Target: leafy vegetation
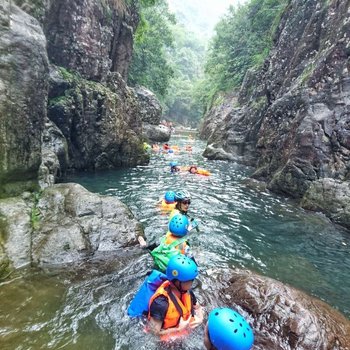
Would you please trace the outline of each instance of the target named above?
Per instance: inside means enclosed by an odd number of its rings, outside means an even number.
[[[226,93],[239,88],[248,69],[261,66],[271,49],[274,35],[279,23],[281,15],[288,1],[284,0],[251,0],[245,4],[235,7],[231,6],[224,17],[220,20],[215,29],[216,33],[211,42],[205,60],[205,47],[206,43],[199,39],[199,35],[185,29],[185,25],[176,24],[164,0],[156,0],[154,7],[143,7],[141,13],[141,23],[138,28],[135,38],[134,56],[129,76],[129,83],[133,85],[140,84],[154,91],[163,104],[165,113],[173,120],[186,124],[196,125],[201,115],[214,104],[219,103]]]
[[[286,5],[287,0],[252,0],[245,5],[236,7],[231,6],[228,12],[216,26],[216,34],[210,45],[207,61],[205,67],[205,78],[198,89],[204,93],[201,97],[201,102],[205,104],[206,109],[211,106],[215,98],[225,92],[239,88],[248,69],[254,67],[262,65],[271,48],[275,30],[279,22],[280,16]]]
[[[171,29],[171,25],[175,22],[175,18],[169,12],[166,2],[162,0],[158,0],[156,7],[143,7],[141,10],[141,20],[135,35],[133,59],[129,71],[129,76],[128,80],[131,85],[141,85],[148,88],[158,95],[162,99],[166,94],[170,79],[174,73],[169,61],[167,59],[166,52],[167,48],[172,47],[173,43],[173,37]]]

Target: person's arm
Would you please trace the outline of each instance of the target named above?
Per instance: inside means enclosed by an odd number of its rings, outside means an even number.
[[[151,332],[156,335],[160,336],[175,333],[181,331],[185,329],[190,325],[191,317],[187,320],[185,320],[181,317],[178,325],[179,326],[166,329],[162,329],[162,325],[163,321],[157,320],[151,317],[150,320],[150,324],[149,322]],[[190,326],[192,328],[196,328],[191,326]]]

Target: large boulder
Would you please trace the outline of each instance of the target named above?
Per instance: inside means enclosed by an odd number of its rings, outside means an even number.
[[[211,303],[210,308],[226,305],[238,309],[252,325],[255,335],[254,350],[262,349],[289,350],[297,349],[302,350],[350,350],[350,321],[337,311],[325,303],[298,290],[270,278],[264,277],[248,271],[236,269],[227,271],[215,270],[208,270],[209,276],[205,278],[205,283],[211,286],[208,298],[216,301]]]
[[[301,202],[302,207],[309,210],[327,212],[329,216],[333,221],[350,229],[350,181],[341,181],[329,178],[325,178],[313,182],[305,194]]]
[[[41,161],[41,140],[46,116],[47,96],[48,59],[46,53],[46,40],[40,25],[35,19],[24,12],[10,2],[1,2],[0,7],[0,196],[16,195],[23,190],[33,187],[37,179],[37,174]]]
[[[143,137],[150,142],[168,142],[171,136],[171,130],[167,126],[161,125],[156,125],[145,123],[143,123],[143,127],[142,132]]]
[[[132,89],[127,86],[125,82],[118,73],[108,73],[106,84],[88,81],[75,74],[68,73],[64,68],[51,68],[50,95],[48,117],[61,131],[67,141],[69,158],[67,169],[87,170],[104,169],[126,166],[134,166],[140,164],[146,164],[149,160],[149,156],[144,152],[142,140],[142,123],[140,115],[140,107],[137,99]]]
[[[38,266],[66,264],[80,261],[88,257],[92,257],[98,253],[100,258],[103,257],[103,253],[120,251],[126,247],[138,244],[137,235],[143,235],[142,226],[124,204],[114,197],[100,195],[91,193],[81,186],[76,184],[58,184],[47,188],[34,196],[29,194],[22,198],[18,197],[0,200],[0,274],[2,269],[17,268],[31,263]]]
[[[162,108],[160,103],[154,93],[147,89],[139,86],[133,89],[138,99],[140,107],[140,112],[141,118],[144,123],[155,125],[159,125],[161,120],[162,112]]]

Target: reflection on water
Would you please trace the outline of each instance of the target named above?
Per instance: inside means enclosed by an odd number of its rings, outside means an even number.
[[[127,204],[144,226],[148,241],[156,240],[166,232],[167,217],[158,211],[156,203],[161,195],[168,190],[186,189],[190,191],[193,197],[190,209],[192,215],[200,220],[200,232],[192,234],[191,243],[202,271],[212,267],[236,266],[249,268],[292,285],[320,298],[350,316],[350,297],[349,258],[350,237],[349,233],[329,223],[323,216],[305,212],[286,199],[264,192],[257,192],[241,184],[252,170],[233,163],[205,160],[201,155],[205,143],[194,141],[192,153],[178,153],[173,156],[165,155],[153,155],[149,166],[75,176],[66,180],[80,183],[91,191],[117,197]],[[132,296],[152,266],[151,257],[134,247],[118,260],[118,268],[109,268],[103,273],[91,264],[90,275],[78,274],[75,278],[62,274],[51,276],[35,273],[26,278],[19,278],[0,287],[1,304],[0,309],[0,337],[3,349],[37,349],[41,348],[64,349],[202,349],[202,329],[197,329],[193,336],[179,344],[159,344],[152,335],[144,333],[142,321],[129,319],[126,315],[126,308]],[[210,177],[185,174],[170,174],[168,163],[176,159],[181,166],[195,164],[213,173]],[[170,143],[183,146],[187,141],[184,137],[174,136]]]

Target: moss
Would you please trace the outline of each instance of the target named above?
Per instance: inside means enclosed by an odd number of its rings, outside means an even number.
[[[316,67],[315,62],[311,62],[313,63],[308,64],[303,71],[299,78],[302,85],[305,85],[309,79],[312,75]]]
[[[46,8],[45,7],[45,0],[14,0],[14,3],[24,11],[34,17],[42,23],[45,13]]]
[[[4,183],[0,186],[0,198],[4,198],[13,197],[17,196],[26,191],[33,192],[37,191],[39,188],[39,184],[38,186],[37,180],[28,180],[8,182],[7,183],[5,182],[9,180],[4,179]]]
[[[10,263],[9,259],[6,254],[5,251],[4,245],[8,235],[8,232],[7,223],[4,217],[0,215],[0,280],[4,279],[9,275],[11,271],[10,267]]]
[[[259,111],[263,109],[268,103],[267,98],[266,96],[260,96],[252,102],[251,106],[254,110]]]

